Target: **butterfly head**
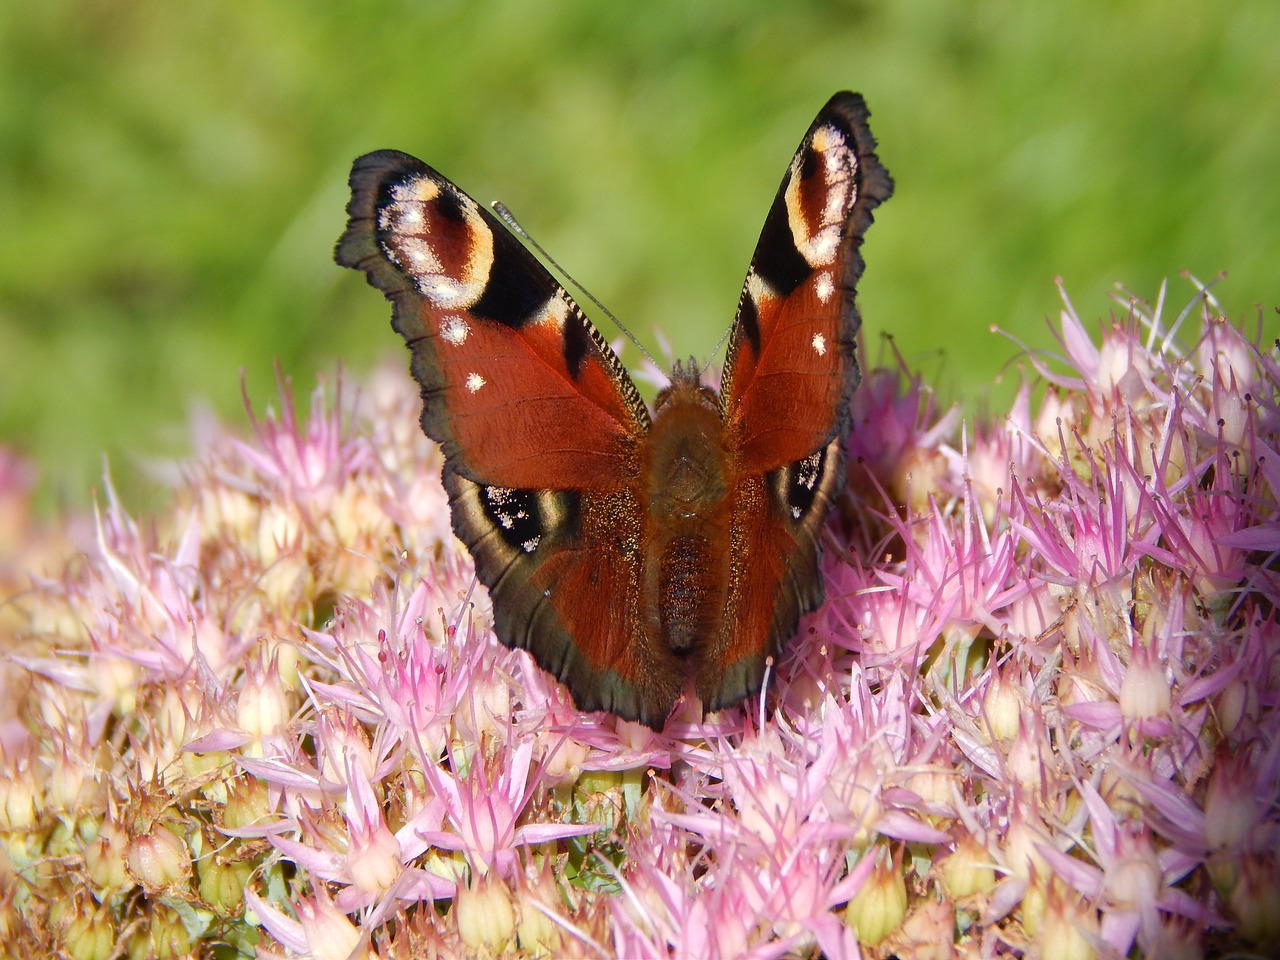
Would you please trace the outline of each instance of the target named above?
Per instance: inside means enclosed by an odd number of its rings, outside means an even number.
[[[684,405],[702,406],[718,411],[719,407],[719,398],[716,391],[702,382],[700,369],[695,359],[691,357],[687,363],[678,360],[674,363],[670,376],[670,384],[657,395],[654,402],[655,414],[674,401]]]

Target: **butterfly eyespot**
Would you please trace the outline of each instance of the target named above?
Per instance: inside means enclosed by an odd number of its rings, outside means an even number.
[[[422,429],[444,452],[442,475],[455,533],[472,554],[477,578],[491,593],[495,634],[506,646],[527,649],[539,665],[565,684],[577,706],[661,727],[690,685],[708,713],[757,696],[802,616],[823,600],[819,543],[822,526],[844,474],[850,396],[859,378],[853,347],[860,321],[852,296],[863,267],[859,248],[875,207],[891,195],[892,183],[877,157],[862,97],[840,92],[817,114],[785,170],[746,273],[717,391],[702,382],[698,362],[678,363],[651,412],[608,342],[543,266],[491,214],[433,168],[403,153],[382,150],[359,158],[352,167],[348,225],[335,250],[338,263],[358,269],[392,302],[392,324],[412,351],[411,371],[422,389]]]
[[[837,480],[843,474],[842,453],[828,446],[778,471],[774,479],[773,488],[779,501],[785,504],[791,522],[798,526],[819,522],[824,517]]]

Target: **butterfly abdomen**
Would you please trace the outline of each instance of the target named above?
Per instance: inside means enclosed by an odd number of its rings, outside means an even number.
[[[657,399],[647,463],[646,504],[649,549],[645,557],[646,621],[657,642],[678,655],[686,656],[719,631],[728,590],[731,517],[729,500],[728,458],[722,442],[723,428],[714,394],[702,387],[695,372],[676,369],[671,386]]]

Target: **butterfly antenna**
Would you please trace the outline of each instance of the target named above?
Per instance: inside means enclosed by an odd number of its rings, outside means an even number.
[[[491,205],[494,210],[509,228],[531,246],[567,280],[572,287],[576,289],[607,316],[631,343],[632,342],[649,362],[659,366],[654,358],[640,342],[617,318],[610,310],[552,257],[519,223],[507,207],[499,201],[493,201]]]
[[[731,331],[732,327],[727,327],[708,358],[699,372],[700,379],[705,376],[714,359],[719,353]]]

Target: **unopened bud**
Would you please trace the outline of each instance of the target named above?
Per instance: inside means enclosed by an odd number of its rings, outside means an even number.
[[[515,935],[516,920],[509,890],[500,880],[488,876],[476,879],[470,886],[460,886],[454,902],[457,927],[461,940],[466,946],[492,954],[501,953],[511,942]]]
[[[848,903],[845,913],[846,921],[854,931],[860,943],[873,947],[899,927],[906,913],[907,897],[904,878],[899,865],[890,858],[881,857],[857,893]],[[867,852],[872,856],[879,856],[874,852]]]
[[[162,825],[155,824],[149,833],[135,837],[129,847],[127,858],[129,871],[144,887],[149,893],[164,891],[171,887],[185,883],[192,870],[190,855],[185,843],[171,831]]]
[[[974,894],[990,892],[995,886],[996,878],[991,856],[977,842],[973,837],[965,835],[957,844],[955,850],[941,862],[942,879],[948,893],[955,898],[963,898]]]

